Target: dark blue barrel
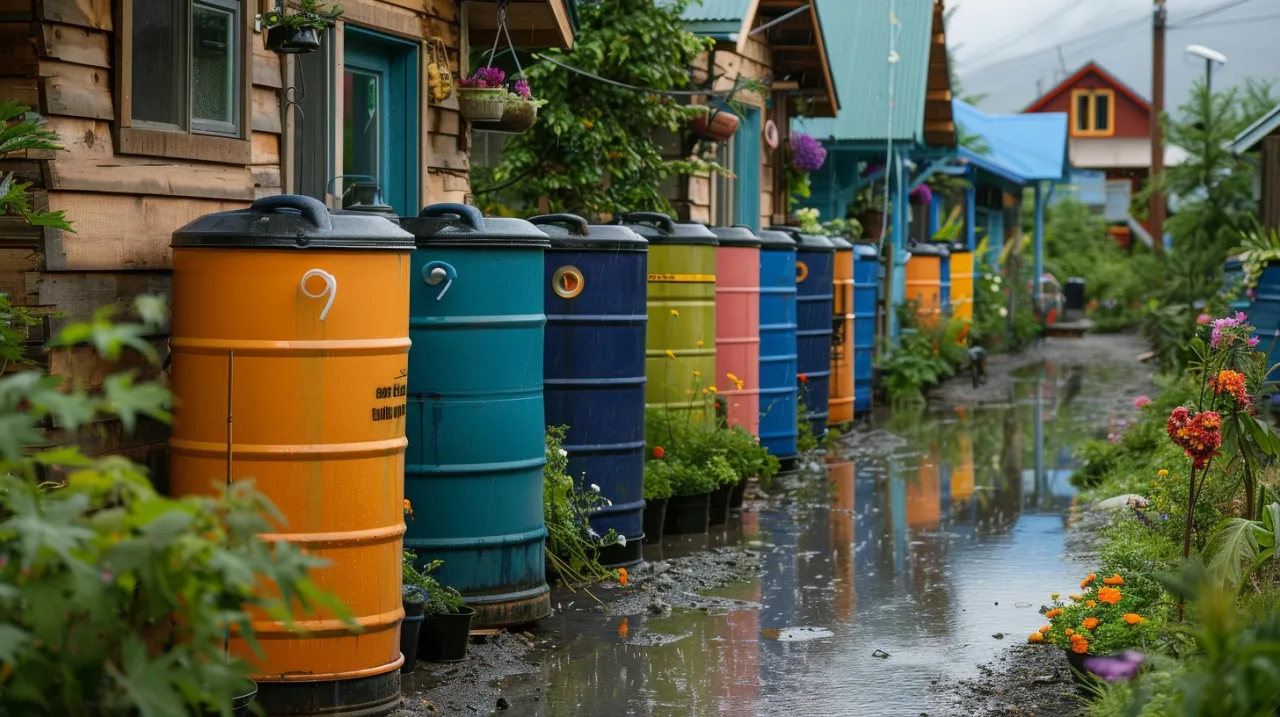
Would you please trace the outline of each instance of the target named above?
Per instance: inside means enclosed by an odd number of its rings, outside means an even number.
[[[760,352],[760,407],[759,436],[761,444],[780,460],[793,460],[797,454],[797,419],[796,280],[796,241],[786,232],[764,230],[757,233],[761,239]]]
[[[1229,295],[1235,294],[1234,298],[1227,306],[1233,311],[1242,311],[1248,313],[1250,299],[1246,294],[1244,288],[1245,273],[1242,258],[1238,256],[1231,256],[1224,263],[1224,273],[1223,292]]]
[[[814,435],[820,437],[825,434],[827,425],[831,372],[831,355],[832,317],[834,309],[834,267],[836,246],[828,237],[801,233],[794,227],[772,227],[789,231],[797,243],[796,281],[797,285],[797,344],[799,401],[808,408],[804,420],[810,421]]]
[[[412,503],[415,519],[408,522],[404,546],[416,552],[420,563],[440,558],[439,581],[457,589],[476,612],[472,626],[481,627],[527,623],[550,615],[551,607],[545,573],[543,482],[545,423],[542,368],[545,321],[543,290],[544,251],[549,247],[548,237],[531,224],[519,219],[485,218],[474,207],[440,203],[423,209],[421,216],[402,218],[401,225],[417,240],[410,267],[410,348],[407,389],[405,495]]]
[[[872,374],[875,343],[879,263],[877,246],[873,244],[855,244],[854,281],[854,359],[855,413],[864,413],[872,409]]]
[[[645,352],[648,242],[626,226],[590,225],[576,215],[554,214],[530,219],[550,237],[551,249],[545,254],[544,290],[547,319],[544,352],[544,399],[547,426],[568,426],[563,446],[568,454],[568,472],[580,486],[595,484],[610,503],[589,518],[592,529],[602,535],[612,528],[626,541],[602,550],[601,563],[609,567],[627,567],[641,563],[644,533],[642,529],[644,454]]]

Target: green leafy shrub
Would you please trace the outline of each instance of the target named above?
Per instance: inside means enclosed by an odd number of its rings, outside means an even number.
[[[669,460],[661,459],[647,460],[644,465],[644,482],[643,487],[645,500],[657,500],[671,497],[673,493],[672,479],[680,460],[673,458]]]
[[[564,579],[573,584],[589,584],[611,578],[614,574],[599,563],[599,552],[601,548],[620,543],[625,546],[626,539],[611,529],[606,535],[600,536],[590,526],[590,514],[609,503],[596,485],[577,486],[573,477],[567,475],[568,455],[562,445],[567,427],[547,427],[545,438],[545,453],[543,497],[544,505],[544,520],[547,528],[546,551],[548,559]],[[582,476],[580,480],[585,482],[588,477]]]
[[[348,620],[344,606],[312,584],[308,572],[326,565],[289,541],[261,541],[259,534],[277,532],[283,518],[249,480],[229,484],[220,498],[193,496],[173,499],[158,495],[141,467],[120,456],[87,457],[75,446],[45,448],[41,427],[53,422],[71,432],[102,419],[117,419],[131,432],[140,416],[167,421],[170,394],[158,384],[137,381],[133,371],[111,374],[100,393],[64,386],[61,379],[28,370],[0,378],[0,614],[0,713],[82,715],[89,713],[159,717],[214,711],[229,716],[232,698],[243,693],[250,666],[224,652],[229,629],[257,650],[252,624],[263,616],[292,625],[292,615],[320,610]],[[144,323],[113,323],[114,307],[99,311],[92,322],[69,324],[53,345],[88,344],[104,359],[116,361],[127,348],[155,361],[155,350],[143,339],[164,321],[163,302],[143,297],[135,305]],[[66,480],[46,483],[44,476],[56,469]]]
[[[442,585],[431,573],[443,564],[443,560],[436,560],[426,563],[420,571],[415,565],[417,558],[416,554],[410,551],[402,551],[402,585],[420,588],[425,595],[425,606],[424,611],[428,614],[449,614],[459,612],[465,605],[463,598],[455,589]]]
[[[899,324],[902,328],[897,345],[883,352],[877,363],[882,379],[891,399],[896,402],[921,400],[925,390],[954,375],[957,369],[968,361],[964,337],[970,322],[960,318],[924,323],[918,317],[919,303],[914,301],[908,301],[898,307]]]
[[[1126,587],[1126,578],[1118,573],[1107,578],[1092,573],[1081,582],[1081,593],[1070,595],[1065,603],[1056,596],[1044,614],[1050,619],[1050,625],[1030,637],[1032,642],[1045,642],[1080,654],[1108,655],[1130,648],[1143,647],[1153,642],[1164,619],[1163,607],[1152,603],[1149,597]]]
[[[57,134],[45,128],[43,119],[28,107],[13,100],[0,101],[0,160],[24,156],[30,150],[63,150]],[[32,210],[27,194],[32,183],[17,181],[15,173],[0,173],[0,216],[11,215],[19,216],[32,226],[47,226],[75,233],[65,218],[65,210],[38,212]]]

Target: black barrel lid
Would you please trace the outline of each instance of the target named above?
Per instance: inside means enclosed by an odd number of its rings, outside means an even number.
[[[851,251],[854,245],[842,237],[834,236],[829,238],[833,244],[836,252],[845,251]]]
[[[708,228],[716,235],[720,246],[755,248],[759,248],[762,243],[761,239],[751,228],[744,225],[734,225],[732,226],[713,226]]]
[[[718,238],[705,225],[698,223],[677,223],[667,215],[656,212],[631,212],[620,214],[615,223],[631,228],[638,234],[648,240],[651,245],[663,244],[668,245],[718,245]]]
[[[907,249],[912,255],[927,256],[950,256],[945,245],[925,242],[919,243],[910,244]]]
[[[425,207],[417,217],[402,217],[400,221],[402,227],[413,235],[418,247],[464,247],[497,246],[539,248],[550,248],[549,237],[531,223],[523,219],[492,217],[485,218],[476,207],[454,203],[440,203]]]
[[[772,226],[768,228],[788,233],[797,243],[797,251],[820,252],[832,252],[836,251],[836,245],[827,236],[802,233],[799,227],[793,226]]]
[[[786,232],[770,229],[765,229],[758,232],[761,242],[762,249],[767,250],[773,250],[794,251],[796,248],[796,242],[794,238]]]
[[[619,225],[589,225],[585,219],[577,215],[564,213],[535,216],[529,220],[549,237],[552,248],[587,250],[648,252],[648,241],[628,227]]]
[[[862,258],[862,257],[873,258],[877,257],[879,253],[878,247],[876,244],[864,243],[859,242],[854,244],[854,249],[856,256]]]
[[[385,215],[359,212],[330,212],[322,202],[310,197],[295,195],[273,195],[256,200],[249,208],[205,215],[196,219],[174,232],[171,247],[179,247],[267,249],[296,248],[302,249],[411,250],[414,246],[412,236],[399,227]]]

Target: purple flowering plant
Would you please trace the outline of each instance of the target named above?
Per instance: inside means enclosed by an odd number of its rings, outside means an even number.
[[[524,99],[532,99],[531,91],[527,80],[521,79],[514,82],[512,90],[514,94]]]
[[[790,138],[790,148],[792,164],[797,171],[807,173],[816,171],[822,167],[827,157],[827,150],[823,148],[819,141],[808,135],[801,133],[791,133]]]
[[[507,74],[499,68],[486,67],[477,69],[470,78],[463,78],[458,81],[458,86],[462,88],[481,89],[504,89]]]

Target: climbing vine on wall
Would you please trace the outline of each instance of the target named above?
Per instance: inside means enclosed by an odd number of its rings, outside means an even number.
[[[546,102],[533,129],[510,140],[491,178],[477,177],[475,190],[482,205],[499,197],[529,214],[535,213],[543,196],[551,212],[569,211],[593,217],[626,211],[671,209],[659,186],[672,175],[688,175],[714,166],[695,156],[667,158],[652,138],[657,130],[680,131],[691,116],[699,111],[683,105],[677,97],[617,87],[570,71],[544,60],[527,68],[524,76]],[[690,0],[614,0],[604,3],[580,3],[580,27],[573,49],[541,53],[561,63],[622,83],[661,91],[696,89],[690,70],[712,43],[685,30],[679,16]]]

